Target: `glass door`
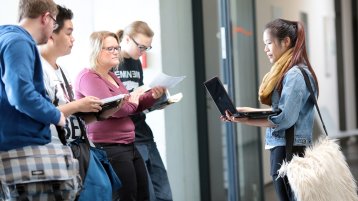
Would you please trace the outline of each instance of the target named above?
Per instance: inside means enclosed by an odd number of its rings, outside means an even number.
[[[248,0],[220,0],[220,16],[221,60],[221,67],[222,79],[228,90],[228,92],[237,106],[245,106],[258,107],[257,93],[258,85],[256,56],[255,25],[254,1]],[[246,126],[240,124],[226,123],[224,131],[226,133],[227,167],[227,173],[228,201],[258,201],[264,199],[263,192],[263,183],[261,147],[261,136],[259,128]]]

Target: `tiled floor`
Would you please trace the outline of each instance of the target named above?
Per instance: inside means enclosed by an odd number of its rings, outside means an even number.
[[[340,145],[341,143],[342,150],[346,157],[349,166],[353,174],[357,181],[358,179],[358,138],[357,136],[355,137],[351,137],[346,139],[342,139]],[[274,188],[273,188],[272,184],[267,184],[265,187],[265,201],[276,201],[277,199],[275,196]]]

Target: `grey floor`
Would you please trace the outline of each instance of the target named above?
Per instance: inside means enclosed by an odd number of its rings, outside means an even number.
[[[351,170],[352,173],[356,179],[357,181],[358,179],[358,137],[356,136],[354,137],[347,138],[340,140],[340,144],[342,148],[343,153],[344,153]],[[265,193],[265,201],[276,201],[277,199],[275,196],[274,188],[273,188],[272,184],[267,184],[264,189]]]

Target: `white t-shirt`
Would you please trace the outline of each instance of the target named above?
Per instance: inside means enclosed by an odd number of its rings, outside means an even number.
[[[58,105],[63,105],[70,102],[70,99],[69,94],[66,88],[66,85],[61,72],[60,68],[56,69],[53,68],[46,60],[42,59],[42,63],[44,76],[44,82],[46,90],[52,102],[54,102],[56,97],[59,100]],[[69,77],[67,73],[68,72],[63,69],[62,69],[66,77],[66,78]],[[72,86],[71,81],[67,79],[68,83],[69,81],[70,88],[72,88]]]
[[[44,82],[45,87],[49,97],[53,104],[55,100],[58,100],[58,105],[63,105],[69,103],[71,99],[70,98],[72,92],[73,95],[73,90],[70,94],[67,90],[66,85],[61,72],[60,67],[58,69],[54,69],[44,58],[41,58],[42,62]],[[66,132],[66,139],[75,139],[76,137],[81,135],[81,131],[78,120],[75,116],[72,115],[66,119],[66,124],[65,128]],[[50,126],[52,136],[57,138],[58,134],[55,126],[51,124],[51,128]],[[67,87],[71,90],[73,89],[71,82],[68,78],[69,87]],[[62,67],[62,70],[67,78],[69,77],[67,72]]]

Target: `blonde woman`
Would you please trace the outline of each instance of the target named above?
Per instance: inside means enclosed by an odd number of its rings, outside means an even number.
[[[161,95],[161,89],[154,88],[146,92],[142,89],[134,90],[130,95],[128,101],[123,104],[119,110],[110,117],[102,121],[98,121],[87,126],[88,136],[91,141],[99,148],[103,149],[107,154],[110,161],[123,185],[119,192],[115,192],[115,196],[119,195],[120,200],[148,200],[148,185],[146,169],[142,158],[134,145],[135,127],[133,122],[129,116],[138,113],[151,106]],[[122,83],[110,70],[119,64],[119,50],[120,52],[119,42],[116,34],[108,31],[93,32],[90,37],[91,44],[90,67],[82,70],[76,79],[75,88],[75,92],[76,98],[81,98],[87,96],[94,96],[100,98],[105,98],[120,94],[130,94]]]

